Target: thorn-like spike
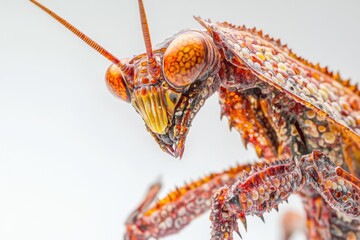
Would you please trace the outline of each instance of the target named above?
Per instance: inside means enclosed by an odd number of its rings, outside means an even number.
[[[262,157],[262,149],[260,147],[256,146],[255,148],[256,154],[257,152],[258,157]]]
[[[285,203],[288,203],[288,199],[284,200],[287,202]]]
[[[248,140],[247,136],[244,136],[243,134],[242,138],[242,142],[245,149],[247,150]]]
[[[278,213],[279,211],[278,205],[275,205],[274,208]]]
[[[238,235],[242,240],[242,237],[239,230],[237,229],[235,230],[234,230]]]
[[[262,214],[261,216],[260,214],[259,218],[263,221],[264,224],[265,222],[265,220]]]
[[[340,80],[341,78],[340,73],[338,70],[333,76],[334,79],[336,80]]]
[[[241,182],[244,182],[246,179],[246,177],[242,176],[240,176],[238,180]]]
[[[233,121],[229,120],[228,123],[230,132],[231,130],[232,132],[232,128],[234,127],[234,125]]]
[[[241,182],[245,182],[248,177],[248,174],[242,174],[239,179]]]
[[[243,216],[239,216],[239,218],[241,221],[243,225],[246,232],[247,232],[247,221],[245,215]]]
[[[220,116],[220,120],[222,120],[225,115],[226,114],[222,111],[221,110]]]
[[[256,167],[252,166],[251,167],[250,175],[256,173],[257,171]]]
[[[325,66],[324,71],[325,73],[329,73],[329,69],[328,66]]]

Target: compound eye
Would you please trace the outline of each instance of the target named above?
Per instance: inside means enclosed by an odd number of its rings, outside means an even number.
[[[130,95],[127,88],[125,81],[120,69],[117,65],[113,64],[108,68],[108,69],[106,73],[106,81],[108,88],[112,94],[118,97],[127,102],[130,102]]]
[[[204,38],[202,34],[194,31],[190,32],[184,33],[174,39],[169,45],[164,54],[163,63],[163,72],[166,80],[171,86],[180,88],[185,87],[197,80],[203,71],[206,64],[205,59],[207,51],[207,47]]]

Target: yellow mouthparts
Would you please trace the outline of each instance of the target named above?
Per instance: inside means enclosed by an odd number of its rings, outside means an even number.
[[[163,102],[161,94],[161,90],[155,87],[145,88],[139,89],[134,93],[134,97],[132,99],[132,104],[138,111],[142,117],[146,124],[154,133],[161,134],[165,133],[166,128],[168,124],[168,120],[166,111],[165,106]]]

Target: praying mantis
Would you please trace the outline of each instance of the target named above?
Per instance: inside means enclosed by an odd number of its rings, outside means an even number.
[[[161,129],[164,127],[164,123],[163,125],[162,123],[154,126],[151,126],[151,123],[147,122],[148,127],[154,132],[158,133],[157,134],[164,130],[165,129]],[[174,152],[176,156],[177,154],[178,156],[181,155],[181,152]],[[137,106],[138,108],[138,112],[146,111],[145,110],[141,110],[139,107],[140,106]],[[143,120],[145,120],[146,123],[146,119]],[[159,119],[161,120],[160,122],[163,120]],[[156,74],[155,72],[154,74]],[[144,118],[144,116],[142,117]],[[261,60],[261,57],[260,58]],[[126,101],[126,98],[125,99]]]

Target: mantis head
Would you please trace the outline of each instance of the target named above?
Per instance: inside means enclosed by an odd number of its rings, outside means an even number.
[[[219,87],[219,79],[217,74],[220,68],[219,55],[213,42],[207,33],[193,30],[185,31],[176,35],[166,42],[163,47],[158,50],[152,51],[150,36],[142,0],[138,0],[143,34],[146,48],[146,52],[131,59],[119,60],[105,49],[53,12],[34,0],[30,0],[35,4],[49,14],[101,54],[114,63],[106,71],[106,82],[111,92],[122,100],[131,104],[141,116],[145,123],[148,130],[162,149],[175,157],[181,157],[183,153],[185,140],[193,119],[208,97],[212,95]]]
[[[208,36],[204,33],[196,31],[187,31],[176,36],[167,43],[164,47],[159,50],[152,52],[152,59],[150,62],[147,54],[139,55],[126,62],[126,70],[122,71],[118,64],[114,64],[109,67],[106,74],[106,82],[111,92],[116,96],[132,105],[141,116],[145,123],[148,130],[153,136],[162,149],[175,157],[181,156],[183,152],[185,139],[194,116],[203,105],[205,101],[219,86],[219,81],[216,74],[219,68],[216,53]]]

